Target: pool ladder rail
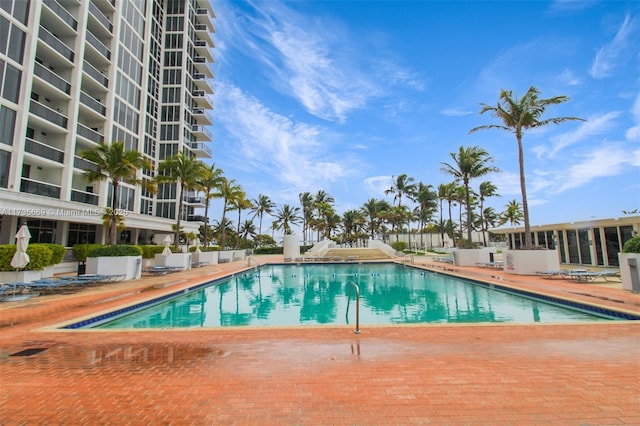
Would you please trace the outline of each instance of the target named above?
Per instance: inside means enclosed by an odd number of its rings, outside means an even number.
[[[355,288],[356,300],[356,326],[354,330],[354,334],[360,334],[361,332],[359,324],[359,315],[360,295],[359,286],[351,281],[350,288],[347,305],[346,314],[345,316],[347,324],[350,322],[348,317],[349,313],[349,309],[351,297],[353,291]]]

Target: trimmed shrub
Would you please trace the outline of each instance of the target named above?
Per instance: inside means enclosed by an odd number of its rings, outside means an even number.
[[[135,246],[142,250],[142,256],[146,259],[150,259],[154,258],[156,254],[160,254],[164,251],[164,246],[152,245],[143,245],[139,246]],[[182,251],[178,248],[170,247],[172,253],[181,253]]]
[[[407,243],[403,241],[397,241],[391,244],[392,249],[393,247],[396,251],[400,251],[402,252],[407,249]]]
[[[65,247],[59,244],[45,243],[36,243],[39,245],[45,246],[51,250],[52,254],[50,262],[50,265],[55,265],[61,263],[64,257],[66,251]]]
[[[201,252],[205,252],[220,251],[220,246],[214,245],[215,246],[210,246],[206,247],[200,246],[200,250]],[[195,252],[196,247],[194,246],[193,246],[189,248],[189,252],[191,253]]]
[[[637,235],[629,240],[624,244],[622,252],[625,253],[640,253],[640,235]]]
[[[253,250],[253,254],[259,255],[262,254],[283,254],[284,248],[282,247],[261,247]]]
[[[90,252],[96,248],[103,247],[101,244],[78,244],[73,246],[75,260],[83,262],[86,261],[87,256],[89,252]]]
[[[47,266],[51,264],[52,251],[43,244],[28,245],[27,252],[30,258],[30,262],[22,270],[42,270]],[[10,264],[16,250],[16,245],[2,245],[0,248],[0,271],[15,271],[15,269]]]
[[[103,246],[95,248],[88,253],[87,256],[92,258],[97,257],[110,257],[133,256],[142,256],[142,250],[139,246],[125,245],[113,245],[111,246]]]

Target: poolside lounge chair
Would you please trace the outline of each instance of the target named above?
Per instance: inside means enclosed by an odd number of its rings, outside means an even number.
[[[549,270],[547,271],[535,271],[536,275],[546,279],[559,278],[563,278],[563,276],[566,271],[562,270]]]
[[[572,270],[570,271],[566,271],[563,275],[564,278],[574,280],[580,282],[586,282],[593,281],[599,278],[603,278],[605,281],[609,281],[608,278],[617,277],[619,272],[615,270],[595,271],[579,270],[581,271]]]
[[[75,279],[53,279],[45,279],[35,280],[31,282],[25,282],[21,284],[25,287],[30,290],[36,290],[46,292],[51,292],[67,290],[76,289],[80,286],[88,284],[84,281]]]
[[[157,275],[165,275],[165,274],[177,272],[184,269],[182,267],[178,267],[158,266],[153,266],[150,268],[144,269],[143,272],[152,274]]]

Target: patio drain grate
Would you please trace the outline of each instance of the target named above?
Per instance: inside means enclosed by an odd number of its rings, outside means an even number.
[[[48,349],[49,348],[29,348],[31,349],[26,349],[15,353],[8,356],[14,357],[12,356],[25,356],[23,357],[35,355]]]

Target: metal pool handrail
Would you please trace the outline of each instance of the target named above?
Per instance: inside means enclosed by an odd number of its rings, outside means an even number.
[[[351,299],[352,289],[355,288],[356,296],[356,327],[353,334],[360,334],[361,331],[359,325],[359,307],[360,297],[359,286],[351,281],[351,285],[348,298],[346,313],[346,316],[345,314],[347,325],[349,322],[348,318],[350,302]]]

